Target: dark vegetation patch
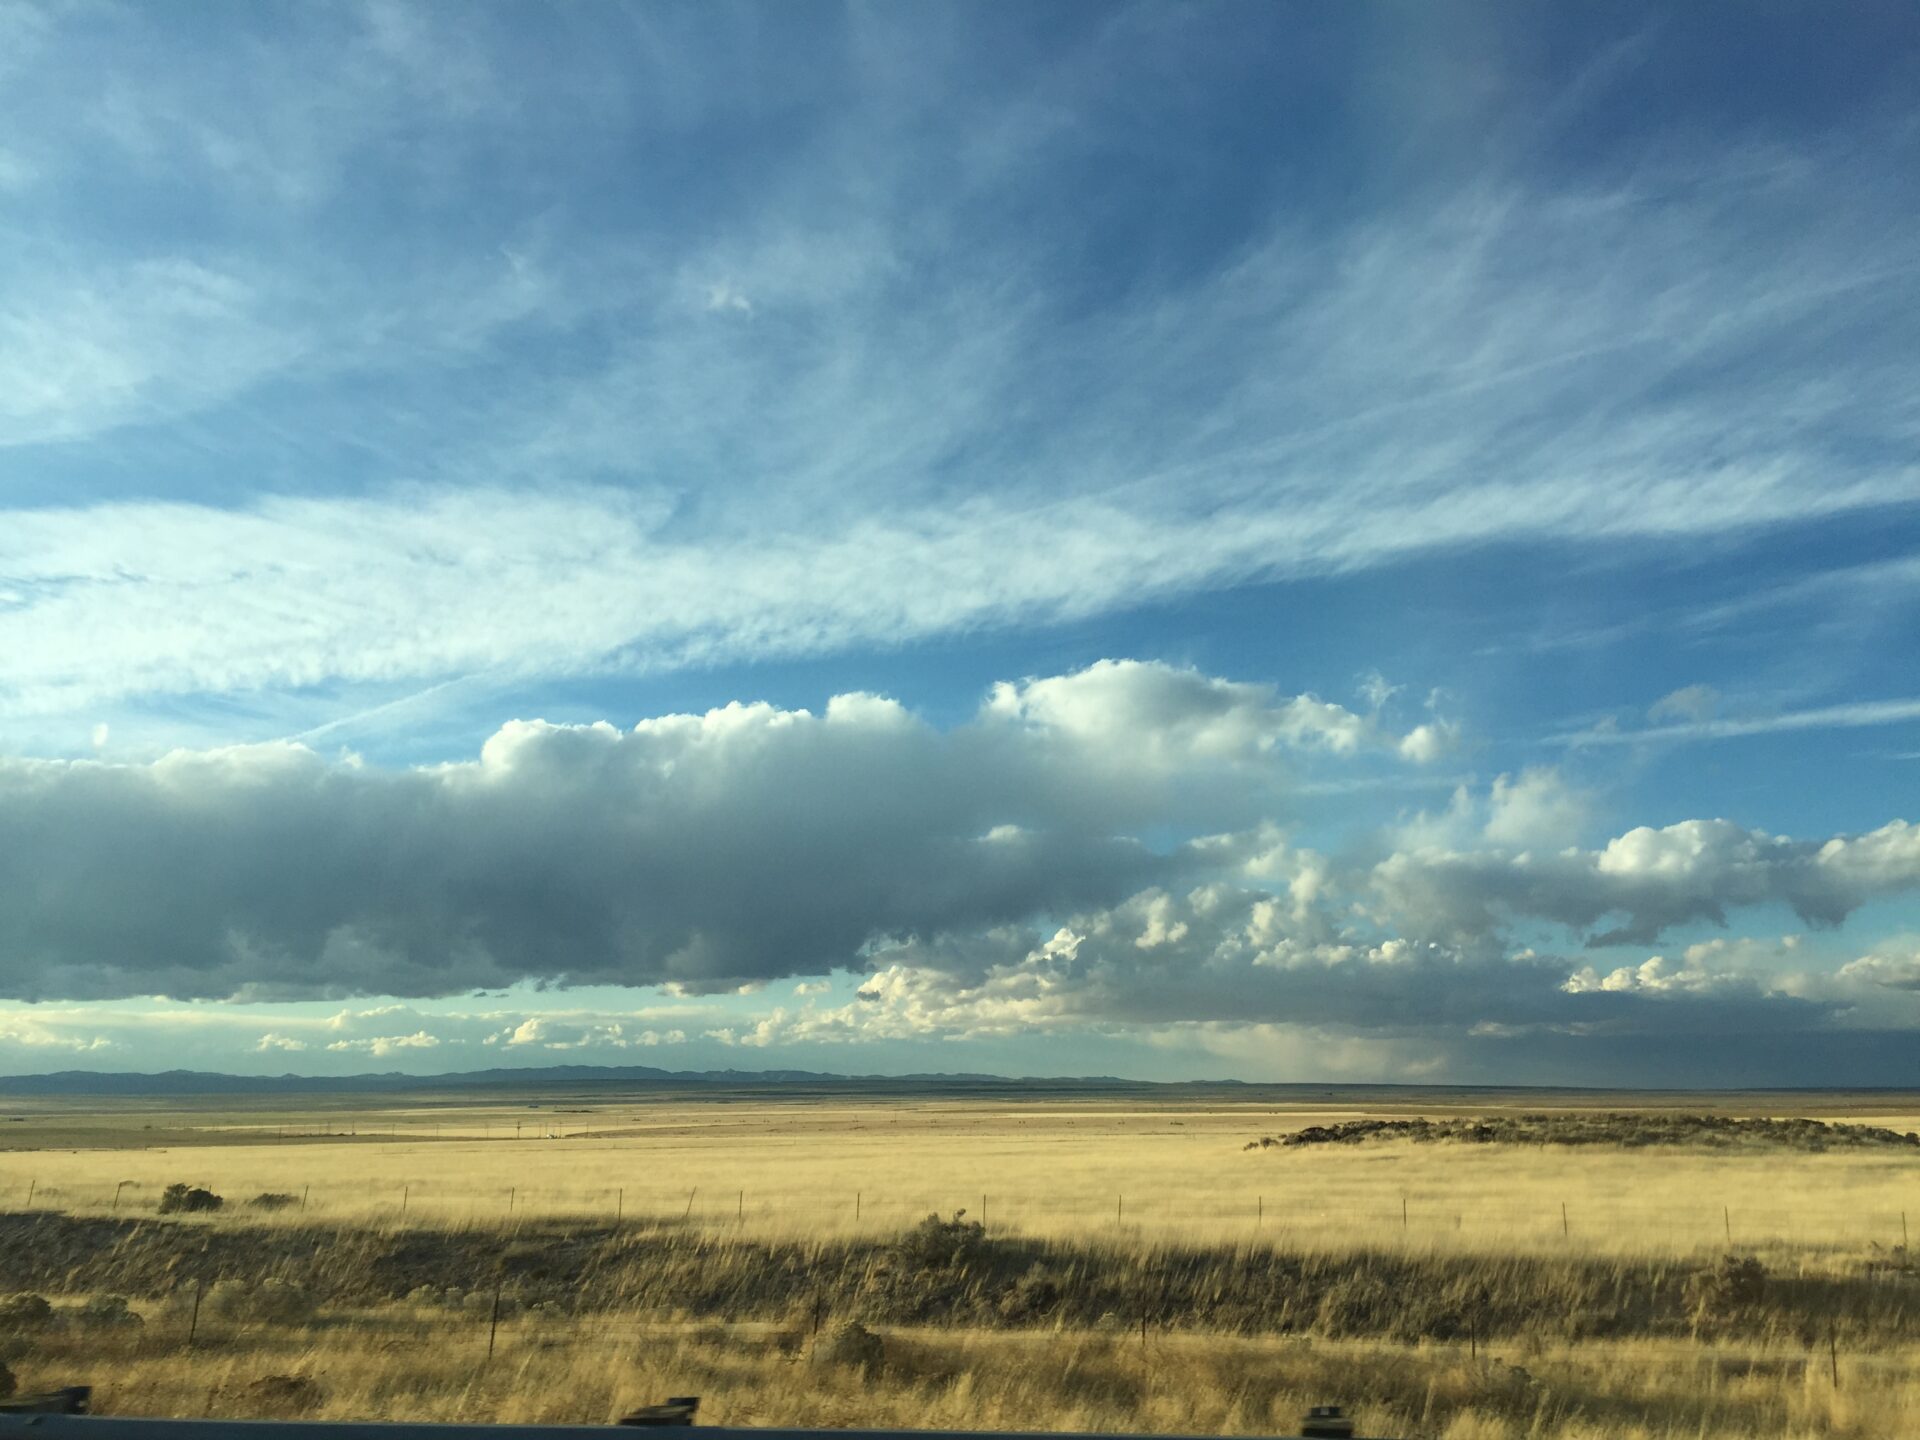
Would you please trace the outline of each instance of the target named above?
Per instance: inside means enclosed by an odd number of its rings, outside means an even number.
[[[242,1393],[248,1413],[279,1416],[304,1414],[317,1408],[325,1397],[323,1388],[310,1377],[290,1374],[270,1374],[259,1378],[246,1385]]]
[[[207,1189],[188,1185],[184,1183],[173,1183],[166,1187],[157,1206],[160,1214],[179,1213],[208,1212],[219,1210],[224,1203],[223,1198]]]
[[[1920,1134],[1870,1126],[1823,1122],[1807,1118],[1736,1118],[1719,1115],[1576,1112],[1570,1113],[1443,1119],[1367,1119],[1306,1128],[1280,1136],[1266,1136],[1245,1145],[1247,1150],[1406,1139],[1421,1143],[1544,1145],[1684,1146],[1714,1148],[1762,1148],[1817,1152],[1833,1149],[1884,1148],[1920,1150]]]
[[[1149,1326],[1246,1334],[1293,1334],[1415,1341],[1530,1334],[1549,1340],[1654,1335],[1798,1336],[1829,1333],[1864,1341],[1920,1334],[1920,1275],[1904,1254],[1867,1274],[1772,1275],[1751,1255],[1693,1264],[1656,1259],[1557,1255],[1481,1256],[1374,1251],[1297,1253],[1265,1246],[1122,1246],[998,1236],[960,1217],[930,1219],[896,1236],[799,1243],[714,1236],[670,1225],[586,1226],[529,1223],[506,1237],[495,1231],[357,1231],[318,1227],[196,1223],[28,1212],[0,1215],[0,1254],[8,1257],[9,1282],[55,1298],[103,1293],[161,1302],[172,1325],[196,1292],[203,1293],[202,1327],[324,1322],[357,1310],[399,1303],[435,1307],[449,1324],[487,1325],[497,1285],[507,1314],[555,1316],[642,1312],[700,1320],[792,1323],[798,1306],[812,1331],[841,1324],[1126,1329]]]

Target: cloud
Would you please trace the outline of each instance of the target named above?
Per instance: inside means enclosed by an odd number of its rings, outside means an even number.
[[[365,1052],[378,1059],[411,1051],[438,1048],[443,1042],[439,1037],[423,1029],[410,1034],[379,1036],[329,1042],[325,1048],[330,1052]]]
[[[1849,962],[1840,968],[1838,976],[1842,982],[1853,982],[1894,990],[1920,992],[1920,936],[1905,935],[1888,938],[1869,953]]]
[[[840,694],[818,714],[755,703],[643,720],[630,730],[517,721],[500,728],[473,761],[388,771],[288,744],[172,754],[150,764],[0,760],[0,992],[24,998],[231,997],[259,1004],[323,995],[447,996],[516,983],[656,985],[681,998],[645,1014],[425,1013],[398,1002],[268,1031],[339,1054],[391,1055],[433,1044],[608,1052],[673,1043],[674,1031],[752,1047],[1128,1027],[1252,1024],[1334,1027],[1369,1035],[1524,1034],[1542,1027],[1673,1024],[1679,1012],[1643,1008],[1687,998],[1758,1027],[1824,1023],[1869,989],[1864,967],[1830,986],[1759,983],[1756,957],[1711,946],[1604,970],[1513,945],[1515,928],[1562,927],[1576,944],[1650,943],[1669,928],[1779,903],[1815,926],[1835,926],[1868,900],[1920,889],[1920,832],[1902,821],[1825,841],[1800,841],[1714,819],[1639,828],[1583,848],[1589,800],[1553,770],[1535,769],[1457,792],[1449,806],[1325,853],[1291,841],[1282,825],[1302,775],[1327,766],[1394,767],[1402,744],[1381,716],[1165,665],[1109,660],[1072,673],[993,686],[973,718],[943,731],[881,695]],[[818,984],[800,984],[792,1002],[742,1021],[739,1002],[774,979],[860,974],[854,1001],[825,1006]]]
[[[1574,747],[1721,739],[1822,729],[1848,729],[1905,723],[1920,718],[1920,697],[1877,700],[1864,700],[1744,717],[1723,717],[1633,729],[1609,722],[1551,737],[1556,743]]]
[[[756,704],[644,720],[631,730],[513,721],[487,740],[477,761],[386,772],[289,744],[176,752],[150,764],[0,760],[0,989],[27,997],[150,994],[268,999],[304,994],[444,995],[533,977],[724,990],[854,965],[875,936],[955,933],[1125,897],[1155,875],[1218,858],[1186,848],[1157,853],[1136,837],[1148,828],[1253,823],[1284,811],[1293,767],[1370,742],[1390,764],[1392,736],[1329,703],[1141,662],[1104,662],[1077,673],[998,686],[972,721],[942,733],[883,696],[837,695],[820,715]]]
[[[17,1047],[30,1051],[54,1050],[85,1054],[113,1048],[114,1042],[106,1036],[71,1033],[60,1026],[15,1012],[0,1016],[0,1047]]]
[[[36,181],[34,234],[0,246],[0,441],[65,470],[0,513],[0,648],[8,657],[7,715],[63,715],[115,700],[311,691],[350,685],[426,686],[478,671],[518,677],[785,657],[1104,614],[1252,580],[1346,573],[1496,542],[1608,545],[1777,527],[1912,499],[1910,440],[1912,260],[1897,242],[1912,208],[1912,134],[1808,138],[1760,155],[1674,147],[1620,171],[1450,173],[1383,213],[1305,212],[1272,168],[1239,166],[1229,231],[1204,243],[1141,234],[1092,274],[1079,239],[1086,197],[1057,174],[1115,174],[1105,147],[1140,54],[1123,51],[1128,27],[1090,27],[1042,65],[962,31],[907,45],[880,19],[814,36],[564,35],[534,68],[512,18],[379,20],[353,11],[284,18],[273,44],[248,44],[140,11],[87,22],[76,10],[31,26],[33,57],[0,118]],[[709,159],[672,226],[642,208],[527,205],[528,195],[603,193],[621,155],[659,150]],[[828,106],[804,103],[751,69],[766,44],[812,57],[776,70],[860,77]],[[200,216],[194,243],[103,219],[101,187]],[[1208,25],[1156,40],[1206,70]],[[841,45],[881,46],[893,70],[847,64]],[[1445,748],[1439,724],[1403,738],[1414,759]],[[81,123],[60,123],[78,76],[92,98]]]
[[[1590,844],[1591,797],[1555,770],[1540,767],[1457,790],[1447,807],[1316,850],[1286,832],[1295,790],[1328,769],[1393,769],[1404,746],[1385,716],[1167,665],[1111,661],[992,687],[970,719],[941,730],[883,695],[843,693],[817,713],[752,703],[612,725],[505,724],[471,761],[392,771],[286,744],[175,753],[148,764],[0,760],[0,993],[26,998],[235,997],[269,1012],[233,1031],[233,1006],[170,1006],[165,1024],[221,1024],[255,1054],[601,1056],[686,1045],[817,1055],[839,1046],[1101,1035],[1226,1058],[1252,1033],[1276,1039],[1275,1072],[1320,1051],[1410,1077],[1499,1052],[1544,1065],[1546,1036],[1576,1042],[1598,1073],[1650,1037],[1821,1035],[1837,1029],[1920,1027],[1910,953],[1882,948],[1831,971],[1794,936],[1764,942],[1728,935],[1600,966],[1577,947],[1651,943],[1673,928],[1777,905],[1824,929],[1873,899],[1920,890],[1920,831],[1903,821],[1825,840],[1800,840],[1716,819],[1637,828]],[[318,1017],[279,1013],[284,1001],[324,995],[449,996],[521,983],[660,987],[667,1000],[632,1010],[362,1003]],[[33,1010],[42,1045],[137,1039],[159,1021],[78,1006],[72,1016]],[[859,977],[853,999],[833,1004],[830,972]],[[792,997],[759,1009],[751,998],[785,978]]]
[[[747,297],[725,282],[721,282],[708,287],[706,298],[706,308],[710,311],[733,312],[748,315],[752,315],[753,307]]]
[[[1671,692],[1655,702],[1646,713],[1651,721],[1669,720],[1699,722],[1709,719],[1717,708],[1720,696],[1712,687],[1702,684],[1693,684]]]
[[[1613,921],[1587,936],[1587,944],[1653,943],[1667,929],[1697,920],[1723,924],[1733,908],[1774,904],[1787,906],[1809,925],[1836,926],[1867,901],[1920,887],[1920,828],[1896,820],[1874,831],[1822,841],[1799,841],[1717,820],[1690,820],[1660,828],[1636,827],[1596,850],[1570,848],[1547,854],[1499,849],[1457,850],[1435,847],[1395,853],[1375,865],[1372,881],[1382,916],[1419,934],[1467,945],[1497,933],[1510,918],[1534,918],[1580,930]]]

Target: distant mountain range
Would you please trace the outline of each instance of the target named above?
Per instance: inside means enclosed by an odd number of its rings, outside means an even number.
[[[675,1071],[646,1066],[575,1065],[504,1068],[426,1076],[394,1072],[332,1076],[248,1076],[181,1070],[152,1073],[114,1073],[70,1070],[36,1075],[0,1077],[0,1096],[121,1096],[372,1093],[501,1088],[606,1087],[688,1089],[820,1088],[871,1091],[968,1091],[988,1089],[1099,1091],[1164,1088],[1153,1083],[1101,1077],[1058,1079],[1015,1078],[983,1074],[847,1075],[796,1070],[738,1071]]]
[[[853,1075],[788,1069],[677,1071],[647,1066],[602,1066],[576,1064],[421,1075],[394,1072],[329,1076],[253,1076],[183,1070],[148,1073],[68,1071],[0,1078],[0,1097],[121,1097],[397,1094],[470,1090],[575,1091],[642,1090],[669,1092],[794,1092],[918,1095],[1154,1094],[1258,1100],[1377,1101],[1403,1103],[1430,1098],[1460,1103],[1478,1098],[1506,1103],[1528,1098],[1670,1097],[1677,1102],[1690,1095],[1908,1095],[1912,1091],[1867,1087],[1770,1087],[1746,1091],[1604,1090],[1583,1087],[1480,1085],[1461,1086],[1370,1083],[1199,1081],[1157,1082],[1110,1077],[1013,1077],[975,1073],[920,1073],[904,1075]]]

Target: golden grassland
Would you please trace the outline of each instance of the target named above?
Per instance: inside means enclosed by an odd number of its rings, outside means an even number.
[[[1365,1115],[1543,1109],[1538,1097],[1285,1102],[1075,1096],[969,1099],[599,1097],[517,1103],[234,1104],[0,1101],[1,1292],[34,1288],[56,1302],[56,1321],[8,1341],[23,1386],[93,1381],[116,1413],[192,1414],[596,1421],[671,1393],[702,1393],[705,1420],[739,1423],[1287,1433],[1307,1403],[1346,1402],[1372,1435],[1444,1438],[1920,1436],[1920,1276],[1907,1266],[1903,1227],[1920,1217],[1920,1160],[1901,1152],[1372,1145],[1246,1152],[1256,1136]],[[1808,1114],[1913,1130],[1920,1122],[1915,1096],[1722,1101],[1742,1114]],[[215,1189],[229,1204],[210,1216],[154,1217],[162,1187],[183,1181]],[[108,1290],[129,1295],[144,1325],[87,1324],[75,1307]],[[1729,1251],[1765,1267],[1763,1297],[1712,1291]],[[930,1247],[901,1237],[918,1219],[963,1209],[986,1229],[939,1231]],[[257,1212],[243,1202],[263,1192],[304,1196],[304,1206]],[[310,1378],[313,1390],[289,1396],[258,1388],[274,1374]],[[836,1345],[850,1321],[878,1334],[878,1351]],[[272,1278],[294,1303],[262,1302],[243,1282]],[[506,1298],[489,1359],[493,1285]],[[190,1293],[212,1296],[193,1323]]]

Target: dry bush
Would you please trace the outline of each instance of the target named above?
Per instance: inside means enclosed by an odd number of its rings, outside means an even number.
[[[1264,1246],[1157,1245],[1098,1239],[1070,1243],[988,1233],[961,1218],[927,1221],[899,1235],[804,1245],[747,1238],[688,1237],[673,1229],[528,1225],[504,1251],[490,1230],[343,1233],[336,1228],[81,1219],[40,1213],[0,1217],[0,1246],[16,1257],[15,1279],[58,1292],[177,1298],[204,1283],[208,1315],[237,1324],[294,1323],[322,1308],[347,1310],[395,1304],[486,1318],[493,1307],[492,1285],[447,1288],[443,1277],[499,1274],[503,1315],[590,1316],[635,1308],[702,1321],[794,1323],[796,1295],[827,1313],[873,1325],[939,1325],[994,1329],[1065,1326],[1172,1324],[1224,1333],[1383,1337],[1409,1343],[1520,1335],[1559,1339],[1690,1336],[1705,1322],[1721,1335],[1798,1334],[1835,1327],[1869,1341],[1920,1331],[1920,1288],[1909,1276],[1845,1268],[1827,1275],[1810,1270],[1749,1293],[1737,1271],[1584,1254],[1491,1256],[1397,1250],[1316,1251]]]
[[[847,1321],[835,1327],[831,1335],[817,1348],[817,1357],[830,1363],[855,1368],[870,1374],[878,1370],[885,1363],[886,1351],[882,1338],[857,1321]]]
[[[247,1412],[267,1416],[305,1414],[314,1410],[324,1401],[325,1392],[317,1382],[307,1376],[291,1374],[272,1374],[256,1379],[244,1388],[243,1395]]]

